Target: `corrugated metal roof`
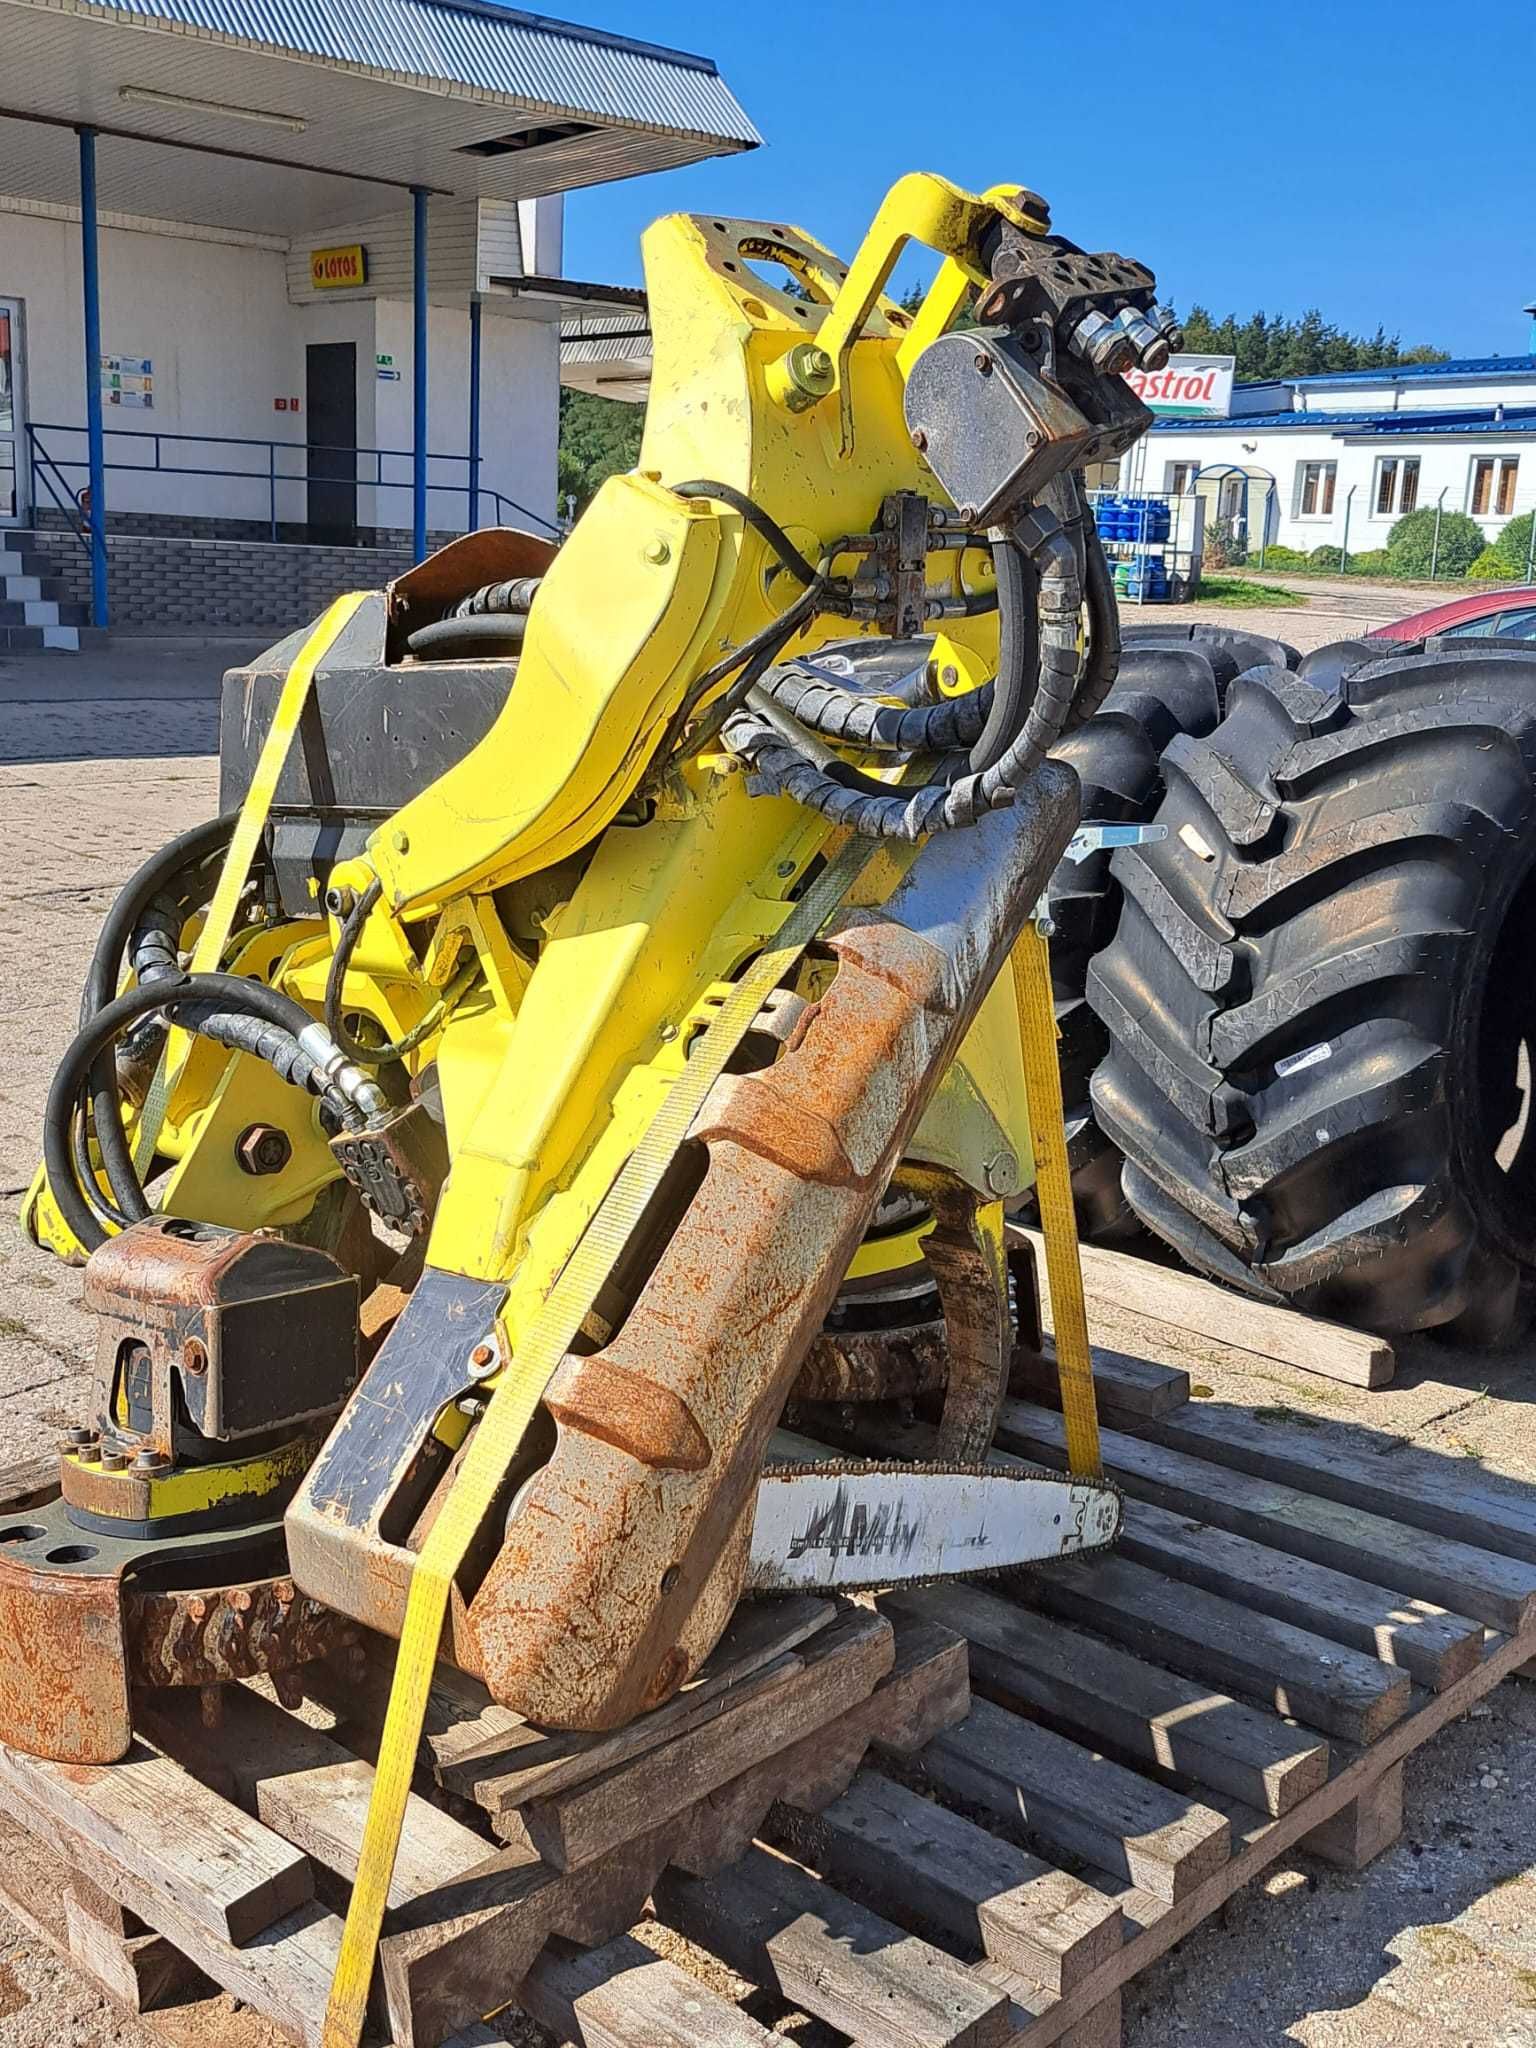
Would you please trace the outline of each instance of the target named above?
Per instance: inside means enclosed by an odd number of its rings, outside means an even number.
[[[1156,421],[1151,432],[1180,432],[1319,431],[1340,437],[1417,438],[1428,435],[1536,434],[1536,406],[1508,406],[1499,408],[1471,408],[1439,412],[1431,410],[1378,413],[1352,412],[1288,412],[1256,415],[1240,414],[1217,418],[1163,418]]]
[[[137,23],[375,72],[429,90],[502,96],[564,113],[752,147],[762,139],[710,60],[473,0],[66,0],[66,10],[79,16]]]
[[[1527,356],[1456,359],[1424,364],[1400,364],[1395,366],[1277,380],[1298,387],[1366,384],[1370,383],[1389,384],[1405,380],[1417,381],[1450,378],[1507,376],[1512,379],[1526,380],[1536,376],[1536,356]]]

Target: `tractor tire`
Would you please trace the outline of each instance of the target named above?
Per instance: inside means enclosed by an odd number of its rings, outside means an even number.
[[[1302,659],[1297,649],[1288,643],[1244,629],[1201,622],[1181,625],[1145,624],[1121,629],[1126,652],[1145,647],[1195,646],[1211,661],[1222,696],[1237,675],[1253,667],[1272,664],[1294,670]]]
[[[1115,937],[1089,968],[1087,998],[1112,1042],[1090,1091],[1099,1124],[1125,1155],[1123,1187],[1132,1210],[1194,1268],[1259,1298],[1317,1311],[1383,1334],[1452,1325],[1459,1340],[1493,1344],[1516,1334],[1536,1267],[1536,1117],[1529,1117],[1536,1044],[1536,648],[1463,640],[1323,649],[1294,673],[1272,666],[1240,676],[1210,737],[1175,739],[1164,757],[1166,839],[1114,857],[1124,902]]]
[[[1111,854],[1101,851],[1078,863],[1065,859],[1053,874],[1048,893],[1051,922],[1050,961],[1070,1164],[1080,1234],[1104,1244],[1138,1234],[1141,1227],[1125,1201],[1120,1184],[1120,1156],[1096,1124],[1088,1097],[1091,1075],[1108,1048],[1107,1035],[1084,998],[1090,962],[1112,937],[1119,916],[1120,888],[1111,871]],[[1215,675],[1203,648],[1136,646],[1126,652],[1115,686],[1098,712],[1053,751],[1077,770],[1081,784],[1083,821],[1142,822],[1150,818],[1162,793],[1160,754],[1176,735],[1209,733],[1220,715]]]

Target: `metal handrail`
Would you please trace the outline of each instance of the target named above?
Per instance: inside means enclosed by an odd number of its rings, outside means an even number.
[[[410,479],[397,483],[384,477],[384,463],[391,459],[414,462],[414,450],[303,443],[250,437],[198,434],[176,430],[108,427],[104,438],[152,444],[153,460],[106,460],[106,470],[173,477],[213,477],[267,485],[270,540],[278,541],[277,491],[279,485],[339,482],[362,488],[410,490]],[[89,535],[64,471],[89,471],[88,458],[58,455],[43,445],[41,434],[86,436],[86,427],[31,421],[26,426],[34,505],[38,500],[38,479],[65,515],[81,544],[89,549]],[[504,523],[507,509],[558,536],[561,527],[480,479],[478,455],[428,452],[428,462],[465,464],[469,474],[465,483],[429,482],[428,493],[437,492],[493,504],[496,524]],[[197,447],[254,449],[265,452],[266,467],[236,468],[164,459],[163,443],[190,443]],[[373,473],[332,478],[310,477],[307,458],[315,454],[347,456],[372,459]],[[293,470],[278,467],[282,450],[305,458],[305,467]]]

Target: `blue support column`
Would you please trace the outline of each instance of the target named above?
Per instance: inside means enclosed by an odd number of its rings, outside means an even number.
[[[78,128],[86,396],[90,506],[89,523],[92,587],[92,622],[105,629],[110,622],[107,570],[104,443],[100,369],[101,349],[95,131],[88,127]]]
[[[413,191],[413,511],[413,552],[416,563],[425,559],[427,549],[427,191],[417,186]]]
[[[479,526],[480,446],[481,416],[482,302],[476,297],[470,300],[468,485],[467,529],[474,532]]]

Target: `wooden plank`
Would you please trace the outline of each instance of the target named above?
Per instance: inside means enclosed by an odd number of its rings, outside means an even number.
[[[437,1776],[445,1788],[474,1800],[491,1813],[504,1812],[604,1772],[712,1719],[745,1682],[776,1664],[831,1622],[838,1610],[830,1600],[802,1596],[744,1603],[695,1680],[671,1701],[617,1731],[596,1735],[543,1731],[521,1723],[517,1729],[456,1751],[451,1760],[438,1748]]]
[[[844,1796],[818,1814],[797,1814],[781,1806],[773,1815],[773,1836],[823,1875],[907,1925],[911,1914],[1057,1994],[1081,1980],[1119,1947],[1124,1932],[1118,1907],[1102,1893],[873,1770],[862,1769]]]
[[[965,1722],[937,1736],[920,1758],[923,1775],[944,1796],[971,1802],[1010,1827],[1022,1826],[1035,1843],[1083,1860],[1173,1903],[1228,1859],[1230,1828],[1226,1817],[1184,1795],[1145,1778],[986,1701],[977,1700]]]
[[[225,1688],[223,1726],[211,1733],[202,1728],[195,1699],[164,1694],[140,1707],[140,1719],[157,1742],[196,1772],[208,1754],[223,1760],[233,1777],[236,1798],[264,1822],[348,1884],[355,1878],[364,1822],[374,1780],[373,1767],[326,1734],[298,1720],[271,1701],[241,1686]],[[495,1845],[418,1794],[410,1794],[388,1902],[394,1907],[440,1886],[492,1856]]]
[[[218,1938],[237,1945],[249,1941],[314,1896],[313,1872],[304,1853],[203,1785],[177,1763],[137,1741],[124,1760],[108,1766],[70,1766],[39,1760],[0,1745],[0,1781],[12,1783],[31,1808],[53,1814],[113,1862],[131,1864],[153,1891]]]
[[[1424,1531],[1413,1533],[1385,1517],[1222,1467],[1136,1436],[1103,1431],[1103,1459],[1126,1493],[1154,1504],[1471,1617],[1502,1632],[1518,1632],[1536,1618],[1536,1567]],[[1066,1459],[1061,1417],[1019,1401],[1004,1404],[998,1441],[1025,1458],[1061,1469]]]
[[[187,1911],[177,1898],[144,1876],[128,1846],[115,1839],[109,1855],[92,1835],[79,1830],[68,1816],[28,1797],[35,1779],[12,1769],[13,1753],[0,1747],[0,1808],[30,1834],[37,1835],[75,1868],[88,1870],[95,1883],[162,1935],[227,1992],[253,2006],[302,2048],[322,2048],[324,2014],[340,1946],[342,1920],[313,1900],[264,1929],[248,1946],[239,1946],[210,1931],[205,1916]]]
[[[400,2048],[437,2040],[506,2000],[506,1986],[522,1981],[551,1935],[591,1943],[608,1941],[633,1923],[667,1860],[707,1877],[739,1859],[776,1798],[793,1805],[825,1803],[845,1790],[871,1739],[903,1751],[920,1746],[969,1704],[964,1642],[953,1633],[927,1624],[897,1629],[897,1662],[881,1686],[834,1722],[763,1762],[681,1814],[596,1861],[564,1873],[549,1868],[526,1845],[510,1847],[439,1895],[424,1895],[396,1911],[381,1951],[391,2037]]]
[[[86,1880],[76,1879],[69,1883],[63,1898],[68,1954],[74,1963],[120,2005],[133,2014],[142,2014],[199,1982],[207,1983],[193,1964],[162,1936],[152,1932],[128,1932],[110,1923],[122,1910]],[[102,1900],[110,1910],[104,1915],[96,1902]]]
[[[1128,1503],[1118,1554],[1267,1614],[1377,1656],[1432,1690],[1441,1690],[1473,1669],[1482,1651],[1483,1627],[1476,1621],[1317,1563],[1289,1555],[1230,1532],[1199,1523],[1146,1502]]]
[[[1043,1720],[1061,1734],[1084,1736],[1273,1815],[1287,1811],[1325,1782],[1330,1750],[1323,1738],[1167,1671],[980,1587],[931,1588],[903,1598],[897,1612],[942,1613],[950,1625],[962,1630],[970,1641],[973,1682],[980,1693],[1002,1706]]]
[[[591,1861],[618,1844],[679,1813],[737,1777],[766,1755],[790,1746],[864,1701],[893,1665],[895,1650],[891,1625],[873,1611],[848,1610],[785,1662],[795,1665],[773,1689],[771,1714],[765,1714],[756,1690],[768,1674],[760,1673],[741,1690],[751,1697],[725,1701],[722,1711],[703,1725],[600,1776],[528,1805],[520,1814],[529,1839],[544,1858],[563,1870]]]
[[[1016,2032],[1016,2048],[1026,2048],[1038,2031],[1030,2022],[1051,2011],[1059,2001],[1056,1995],[1031,1984],[1027,1979],[986,1957],[975,1965],[976,1972],[986,1981],[1008,1992],[1013,2001],[1013,2019]],[[1118,1991],[1103,1999],[1061,2036],[1062,2048],[1122,2048],[1122,1996]]]
[[[1346,1871],[1358,1871],[1395,1843],[1401,1834],[1403,1821],[1403,1767],[1400,1762],[1381,1772],[1361,1794],[1300,1841],[1302,1850]]]
[[[1322,1731],[1361,1744],[1375,1739],[1409,1709],[1410,1676],[1371,1656],[1117,1556],[1063,1562],[1032,1580],[1029,1594],[1048,1612],[1079,1622],[1191,1676],[1228,1688]]]
[[[0,1514],[11,1515],[25,1508],[45,1503],[57,1497],[60,1490],[59,1459],[56,1451],[17,1461],[0,1469]]]
[[[848,2034],[865,2048],[991,2048],[1012,2038],[1008,1998],[936,1947],[904,1933],[796,1866],[756,1847],[739,1863],[710,1881],[668,1872],[656,1890],[658,1916],[744,1974],[768,1981],[788,2002]]]
[[[1183,1407],[1190,1400],[1190,1377],[1184,1369],[1096,1345],[1092,1347],[1094,1384],[1099,1412],[1107,1419],[1124,1418],[1125,1426],[1158,1420]],[[1040,1352],[1019,1348],[1014,1354],[1010,1376],[1010,1391],[1054,1407],[1060,1407],[1060,1387],[1054,1346],[1048,1339]]]
[[[1395,1371],[1395,1353],[1385,1340],[1287,1308],[1258,1302],[1184,1271],[1102,1247],[1081,1246],[1084,1293],[1091,1314],[1095,1303],[1107,1304],[1213,1339],[1230,1349],[1238,1349],[1367,1389],[1389,1383]],[[1009,1236],[1024,1235],[1040,1253],[1040,1234],[1009,1227]]]
[[[1175,1903],[1139,1894],[1141,1930],[1131,1932],[1121,1951],[1094,1975],[1039,2015],[1027,2038],[1027,2048],[1045,2048],[1070,2036],[1071,2028],[1091,2013],[1100,1999],[1121,1988],[1197,1926],[1259,1872],[1374,1784],[1379,1777],[1465,1712],[1536,1649],[1536,1629],[1521,1637],[1492,1637],[1478,1668],[1438,1695],[1417,1694],[1414,1711],[1332,1777],[1318,1792],[1283,1816],[1241,1833],[1230,1862],[1213,1872]],[[1130,1919],[1133,1901],[1121,1893],[1121,1909]]]
[[[780,2041],[737,2006],[627,1934],[595,1949],[579,1950],[560,1942],[545,1951],[520,1988],[516,2003],[558,2038],[584,2048],[775,2048]],[[500,2044],[501,2033],[487,2036]]]
[[[1153,1437],[1175,1449],[1383,1515],[1395,1521],[1536,1564],[1536,1490],[1526,1488],[1517,1496],[1491,1485],[1473,1461],[1420,1449],[1393,1435],[1377,1436],[1375,1449],[1342,1441],[1332,1427],[1264,1418],[1228,1404],[1192,1406],[1187,1415],[1163,1417]]]

